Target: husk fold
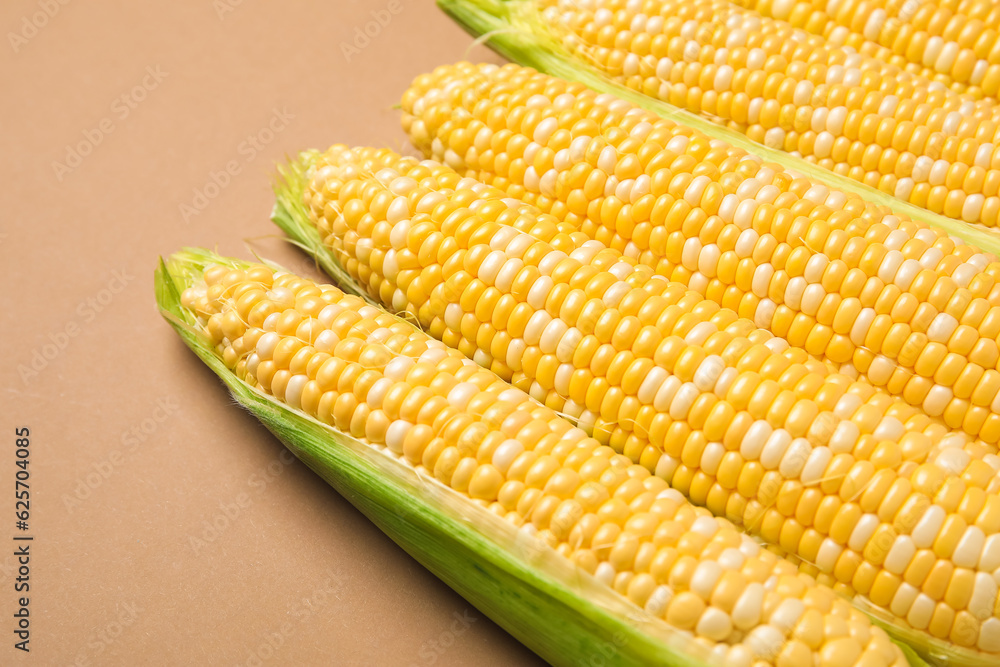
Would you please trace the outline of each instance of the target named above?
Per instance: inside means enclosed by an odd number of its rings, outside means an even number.
[[[705,667],[707,655],[703,648],[580,571],[548,547],[432,479],[426,479],[409,466],[248,386],[226,367],[197,325],[193,314],[181,305],[180,296],[211,263],[243,268],[249,264],[223,257],[202,249],[186,249],[161,262],[155,273],[156,299],[162,315],[203,362],[218,375],[238,403],[260,420],[289,450],[338,491],[410,555],[512,635],[552,665],[675,665],[679,667]]]

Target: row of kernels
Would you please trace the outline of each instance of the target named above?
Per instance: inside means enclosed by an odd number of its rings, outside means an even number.
[[[988,28],[983,23],[962,14],[953,14],[943,7],[935,8],[934,18],[923,22],[932,5],[920,5],[918,11],[893,11],[882,2],[867,0],[848,0],[837,4],[836,10],[830,13],[816,8],[809,2],[778,2],[742,0],[738,4],[829,39],[832,43],[852,46],[861,52],[940,81],[956,92],[967,92],[969,82],[975,88],[989,80],[987,95],[995,96],[996,74],[994,70],[1000,59],[1000,50],[996,49],[996,30]],[[982,2],[979,6],[991,8],[991,3]]]

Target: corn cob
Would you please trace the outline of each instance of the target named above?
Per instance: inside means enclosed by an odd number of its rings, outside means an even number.
[[[322,183],[323,195],[313,206],[312,219],[334,218],[339,210],[337,202],[330,202],[330,195],[335,191],[331,181],[342,183],[366,175],[374,175],[386,168],[396,173],[412,167],[413,160],[386,149],[357,148],[349,149],[345,146],[335,146],[319,161],[308,158]],[[516,228],[553,245],[555,249],[569,253],[585,244],[590,239],[568,223],[558,220],[527,207],[529,214],[510,221]],[[438,163],[429,160],[423,164],[433,171],[435,178],[423,178],[422,185],[443,198],[445,192],[452,192],[459,183],[466,184],[472,191],[464,194],[475,197],[476,207],[488,202],[508,204],[512,202],[504,192],[471,179],[461,180],[456,172]],[[430,333],[476,359],[502,377],[511,380],[511,370],[500,361],[491,362],[488,354],[478,349],[474,340],[458,337],[450,337],[447,329],[442,328],[442,323],[421,313],[419,320],[432,322]],[[408,302],[402,292],[385,291],[391,285],[379,283],[380,298],[398,311],[405,311]],[[608,256],[613,263],[635,265],[633,260],[618,253],[606,251],[592,257],[591,263],[597,265],[602,255]],[[361,281],[368,283],[371,279],[371,274],[367,267],[349,258],[341,258],[351,263],[352,271],[361,271]],[[995,446],[978,440],[977,457],[998,452]],[[823,366],[811,366],[816,372],[844,371],[846,367],[828,362]],[[758,329],[751,332],[757,342],[772,338],[770,332]],[[785,353],[794,356],[794,361],[813,361],[810,357],[792,350]],[[335,262],[328,265],[328,272],[336,276],[339,265]],[[995,468],[1000,466],[1000,459],[990,459]],[[902,418],[894,408],[893,415],[897,418]],[[744,326],[753,328],[750,322],[743,322]],[[847,364],[847,371],[854,370]]]
[[[482,0],[443,0],[460,12],[464,6],[519,12],[509,28],[561,43],[583,66],[592,65],[612,81],[719,122],[761,144],[780,149],[933,212],[953,218],[995,226],[1000,215],[1000,153],[994,141],[1000,109],[988,99],[973,101],[878,61],[823,44],[821,39],[770,19],[763,19],[722,0],[648,2],[642,6],[649,21],[636,19],[635,32],[631,30],[637,4],[614,0],[578,6],[568,2],[558,7]]]
[[[994,443],[1000,440],[1000,290],[996,282],[1000,267],[995,258],[932,228],[808,180],[616,98],[524,68],[458,64],[418,78],[403,98],[404,124],[414,144],[426,154],[579,227],[583,232],[751,320],[812,354],[852,366],[874,384],[943,419],[949,425]]]
[[[376,450],[446,488],[469,521],[489,512],[505,519],[627,599],[634,607],[695,638],[713,663],[737,666],[814,664],[905,665],[905,655],[860,612],[723,521],[691,506],[662,480],[598,443],[493,374],[408,324],[337,289],[261,265],[246,265],[216,257],[213,264],[180,256],[164,271],[182,278],[185,288],[179,300],[202,347],[225,365],[233,380],[271,399],[284,411],[305,415]],[[546,652],[558,663],[573,664],[577,656]]]
[[[949,86],[954,92],[981,93],[996,98],[1000,79],[1000,49],[996,27],[1000,17],[1000,10],[995,3],[976,0],[959,10],[916,0],[847,0],[832,2],[805,0],[735,0],[735,4],[823,37],[834,45],[852,47],[860,53]]]
[[[833,575],[841,584],[934,636],[990,652],[1000,651],[992,642],[997,596],[985,545],[999,543],[1000,515],[988,526],[988,505],[1000,510],[1000,497],[987,488],[996,475],[993,467],[969,454],[977,448],[957,433],[934,449],[935,428],[925,418],[879,420],[876,405],[903,415],[909,408],[875,400],[869,387],[802,362],[800,349],[788,357],[771,351],[778,340],[756,331],[731,313],[590,243],[568,254],[553,249],[536,230],[553,229],[556,224],[538,210],[460,178],[448,167],[406,158],[365,177],[365,153],[334,147],[325,157],[311,156],[303,198],[320,236],[363,287],[396,309],[403,305],[428,331],[469,354],[480,361],[554,408],[593,422],[594,435],[666,480],[689,497]],[[977,515],[962,518],[957,510],[967,496],[983,501],[964,507]],[[947,596],[965,581],[968,597]],[[369,164],[390,165],[384,151]]]

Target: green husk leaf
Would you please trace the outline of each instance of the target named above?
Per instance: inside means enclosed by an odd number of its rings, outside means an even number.
[[[570,54],[549,32],[549,27],[539,17],[533,2],[522,0],[437,0],[438,6],[469,33],[509,60],[561,78],[582,83],[599,92],[610,93],[666,118],[696,129],[713,138],[721,139],[750,153],[828,186],[858,195],[869,201],[888,207],[913,219],[939,228],[987,252],[1000,255],[1000,230],[949,218],[909,203],[865,184],[835,173],[802,159],[755,142],[742,134],[697,115],[615,83],[598,70]]]
[[[313,257],[324,271],[340,288],[355,294],[380,307],[368,294],[359,288],[352,278],[340,264],[334,254],[324,243],[316,226],[311,222],[309,214],[303,203],[303,196],[307,183],[307,173],[320,155],[320,151],[308,150],[302,152],[293,160],[284,165],[279,165],[273,186],[275,201],[271,216],[272,221],[292,239],[293,243]]]
[[[245,267],[248,263],[219,256],[207,250],[188,248],[161,262],[155,273],[155,295],[162,315],[203,362],[217,374],[239,404],[260,420],[288,449],[344,496],[404,550],[490,618],[552,665],[675,665],[679,667],[703,667],[708,664],[705,650],[586,575],[546,546],[518,531],[514,526],[471,503],[434,480],[425,479],[412,468],[248,386],[224,365],[200,330],[192,313],[181,305],[181,292],[196,281],[205,267],[212,264]]]
[[[316,260],[320,268],[329,276],[335,280],[339,288],[348,293],[358,296],[375,305],[374,301],[362,290],[357,286],[331,253],[326,249],[316,227],[310,223],[309,215],[303,202],[303,195],[307,184],[306,171],[321,154],[316,150],[307,150],[299,154],[298,158],[278,167],[278,172],[274,182],[275,203],[271,215],[272,221],[290,237],[295,244]]]

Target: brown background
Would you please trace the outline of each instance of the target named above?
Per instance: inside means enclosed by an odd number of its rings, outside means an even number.
[[[3,273],[0,438],[0,664],[86,665],[177,664],[536,665],[539,660],[433,577],[299,462],[283,465],[281,444],[234,404],[215,377],[188,351],[155,310],[151,279],[158,255],[197,244],[249,259],[253,249],[302,273],[316,274],[269,221],[274,163],[302,149],[340,142],[406,148],[395,106],[413,76],[462,58],[499,61],[455,26],[428,1],[396,0],[403,9],[349,61],[342,50],[389,0],[277,3],[258,0],[191,0],[173,3],[13,0],[0,4],[0,263]],[[14,650],[14,427],[31,428],[31,654]],[[243,142],[268,126],[277,109],[294,117],[255,156]],[[69,173],[60,173],[70,147],[89,142],[93,149]],[[219,190],[208,185],[234,159],[241,172]],[[122,100],[138,85],[140,100],[125,118]],[[477,619],[464,632],[452,633],[456,613]],[[148,67],[163,73],[162,81],[141,90]],[[59,9],[50,19],[39,13],[43,4]],[[42,29],[24,28],[34,15]],[[199,202],[196,190],[213,197]]]

